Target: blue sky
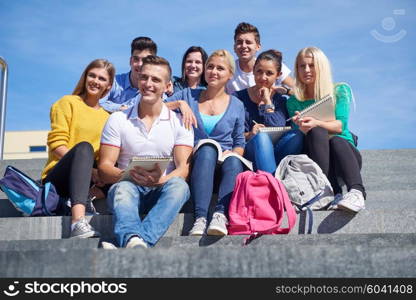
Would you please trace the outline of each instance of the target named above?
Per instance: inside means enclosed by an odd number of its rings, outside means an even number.
[[[416,1],[392,0],[348,1],[344,0],[242,1],[182,1],[74,0],[70,1],[58,0],[0,0],[0,56],[6,59],[9,66],[8,98],[6,118],[6,130],[49,130],[49,107],[63,95],[71,93],[85,66],[94,58],[107,58],[115,64],[118,73],[127,72],[129,68],[130,41],[137,36],[148,36],[158,43],[159,55],[169,59],[175,74],[179,74],[183,52],[191,45],[201,45],[208,53],[224,47],[233,53],[233,30],[238,23],[244,21],[254,24],[260,29],[263,50],[274,48],[283,52],[285,63],[293,70],[295,56],[301,48],[312,45],[320,47],[331,60],[335,81],[348,82],[352,87],[356,100],[356,110],[351,112],[349,128],[359,136],[359,149],[416,148],[416,83],[416,46],[415,39],[416,17]]]

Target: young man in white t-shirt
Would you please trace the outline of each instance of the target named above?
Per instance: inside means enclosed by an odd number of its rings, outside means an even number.
[[[132,107],[126,110],[113,113],[108,120],[102,134],[100,153],[99,171],[100,177],[105,183],[114,183],[108,193],[108,204],[113,213],[114,227],[115,236],[120,247],[133,248],[145,248],[154,246],[167,230],[190,195],[189,188],[185,180],[189,172],[189,164],[194,142],[193,131],[186,129],[178,115],[168,109],[162,100],[162,95],[169,87],[169,82],[171,75],[171,69],[168,62],[163,58],[152,55],[144,58],[139,77],[140,100]],[[136,166],[130,173],[132,181],[119,181],[132,156],[173,156],[174,160],[163,175],[158,165],[149,171]],[[143,221],[138,214],[148,213]]]
[[[230,94],[250,87],[255,85],[253,70],[256,59],[256,53],[261,49],[260,36],[258,29],[254,26],[244,22],[237,25],[234,36],[234,50],[238,58],[236,61],[236,69],[233,78],[229,80],[226,86],[226,91]],[[294,81],[289,75],[291,71],[283,62],[282,64],[282,73],[276,81],[276,90],[280,93],[289,95],[291,89],[294,85]]]

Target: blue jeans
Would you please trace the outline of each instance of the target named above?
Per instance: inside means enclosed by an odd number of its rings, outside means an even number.
[[[208,144],[199,148],[193,157],[193,167],[191,173],[191,183],[190,188],[191,192],[191,196],[194,201],[195,207],[195,218],[203,217],[207,218],[209,206],[212,197],[215,178],[220,179],[217,204],[215,208],[215,212],[228,213],[228,207],[234,189],[236,176],[243,171],[243,164],[237,157],[228,157],[217,169],[217,164],[218,152],[214,146]]]
[[[302,132],[297,129],[292,129],[286,133],[273,145],[269,136],[265,133],[258,133],[247,142],[245,150],[245,157],[253,162],[255,171],[260,170],[274,174],[277,167],[280,162],[285,156],[293,154],[301,154],[303,147],[303,140],[304,136]]]
[[[184,179],[180,177],[173,177],[161,187],[145,187],[137,185],[129,181],[122,181],[115,184],[110,188],[108,195],[108,204],[113,214],[114,230],[118,244],[122,247],[126,246],[128,240],[133,236],[137,235],[143,239],[152,248],[168,229],[178,214],[184,203],[188,200],[190,195],[188,186]],[[142,221],[139,214],[148,213]]]

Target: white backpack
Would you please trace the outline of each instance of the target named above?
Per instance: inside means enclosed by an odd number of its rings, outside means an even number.
[[[274,176],[281,181],[285,187],[292,202],[300,210],[308,210],[306,209],[318,210],[326,207],[334,200],[334,196],[332,187],[329,181],[318,165],[306,155],[302,154],[303,155],[288,155],[279,163]]]

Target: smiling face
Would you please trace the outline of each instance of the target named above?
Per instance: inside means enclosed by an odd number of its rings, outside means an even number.
[[[188,54],[186,58],[184,67],[185,77],[189,80],[190,78],[195,79],[199,79],[203,72],[203,61],[202,56],[200,52],[192,52]]]
[[[254,67],[254,68],[253,72],[256,85],[256,86],[260,87],[264,87],[271,88],[279,76],[280,76],[281,72],[278,72],[275,61],[263,59],[259,61],[258,61]]]
[[[222,87],[232,78],[233,74],[231,71],[229,66],[226,61],[224,57],[217,56],[213,56],[207,63],[205,73],[205,79],[208,85],[214,87]]]
[[[140,69],[143,63],[143,58],[144,58],[150,55],[155,55],[149,50],[146,49],[141,51],[139,50],[134,50],[132,55],[130,58],[131,76],[131,80],[134,86],[136,85],[139,79],[139,77]]]
[[[88,98],[92,97],[98,99],[102,97],[111,87],[110,80],[110,76],[105,68],[92,68],[87,72],[85,82],[85,88]]]
[[[316,72],[315,68],[314,59],[311,55],[306,54],[306,55],[301,56],[298,58],[297,65],[297,69],[298,75],[300,82],[301,82],[307,86],[313,86],[315,82],[316,78]]]
[[[238,35],[235,40],[234,46],[234,50],[240,61],[249,61],[255,57],[257,51],[259,51],[261,47],[257,42],[255,38],[255,34],[253,33],[244,33]]]
[[[160,65],[145,64],[141,69],[139,77],[139,88],[141,95],[141,101],[148,104],[152,104],[162,99],[163,93],[167,91],[169,83],[169,74],[168,70],[166,66]]]

